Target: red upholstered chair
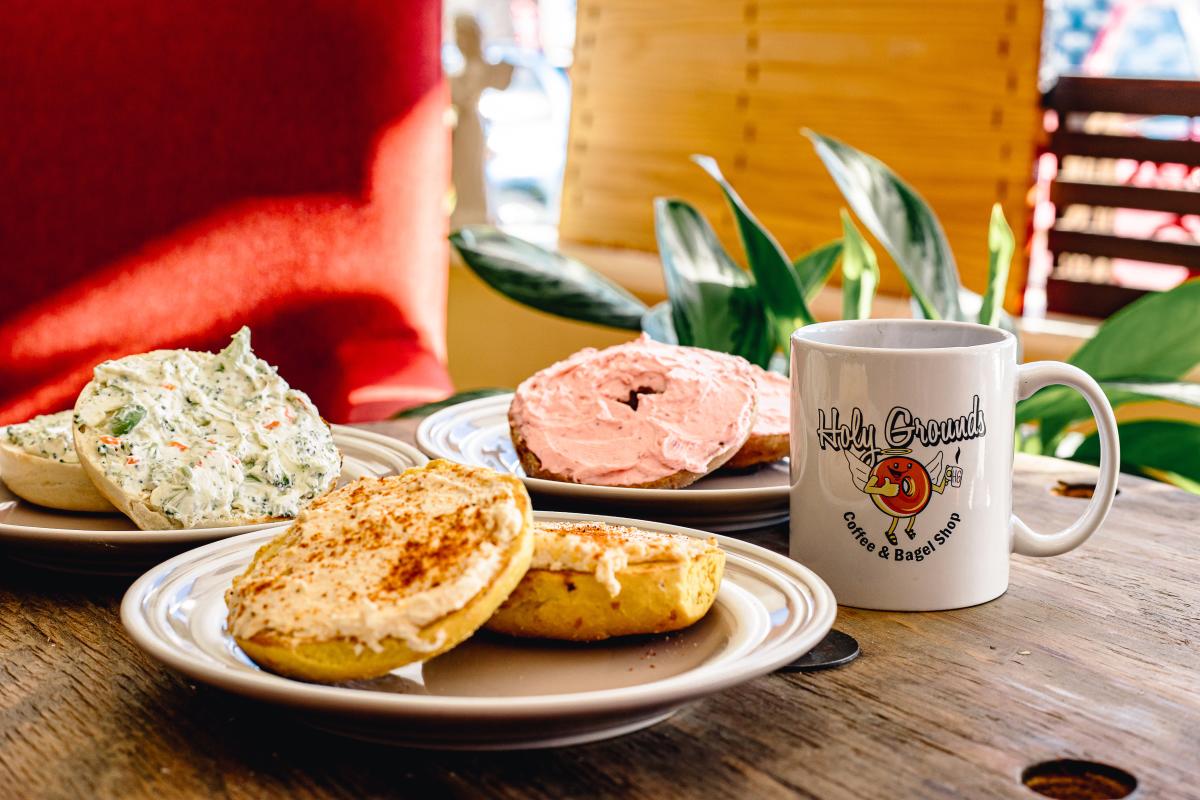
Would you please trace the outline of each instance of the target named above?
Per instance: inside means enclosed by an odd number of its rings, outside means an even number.
[[[445,368],[446,223],[444,201],[449,180],[449,140],[443,114],[448,102],[440,67],[440,3],[435,0],[310,0],[304,4],[229,0],[58,0],[52,3],[0,0],[5,45],[0,50],[0,424],[71,406],[98,361],[155,348],[219,348],[242,323],[252,327],[254,348],[334,421],[370,419],[446,394],[450,387]]]

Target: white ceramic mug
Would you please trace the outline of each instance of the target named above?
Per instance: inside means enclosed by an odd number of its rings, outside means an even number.
[[[943,610],[974,605],[999,597],[1008,588],[1010,552],[1036,556],[1056,555],[1077,547],[1102,525],[1114,499],[1120,462],[1115,419],[1106,397],[1092,378],[1075,367],[1056,362],[1017,363],[1017,339],[1001,329],[966,323],[910,320],[863,320],[816,324],[797,330],[791,338],[791,498],[790,555],[814,570],[831,586],[840,603],[861,608],[903,611]],[[1052,383],[1078,389],[1093,410],[1101,443],[1100,477],[1084,516],[1067,529],[1051,534],[1035,533],[1012,514],[1015,403]]]

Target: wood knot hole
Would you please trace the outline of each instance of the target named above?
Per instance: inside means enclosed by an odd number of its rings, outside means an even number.
[[[1127,797],[1138,787],[1137,779],[1131,774],[1117,767],[1096,762],[1070,759],[1061,759],[1034,764],[1023,771],[1021,778],[1023,784],[1040,795],[1061,800],[1116,800]]]
[[[1058,480],[1055,485],[1050,490],[1052,494],[1059,496],[1085,499],[1089,499],[1093,496],[1096,486],[1095,482],[1070,482],[1063,480]],[[1115,493],[1119,495],[1120,489]]]

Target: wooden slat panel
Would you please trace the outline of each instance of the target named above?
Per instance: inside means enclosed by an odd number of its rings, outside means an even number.
[[[1056,228],[1049,231],[1047,248],[1055,254],[1065,252],[1183,266],[1195,273],[1200,273],[1200,245],[1167,241],[1135,239],[1111,235],[1063,230]]]
[[[1130,159],[1160,163],[1176,163],[1200,167],[1200,142],[1147,139],[1139,137],[1073,133],[1060,128],[1051,135],[1048,150],[1060,156],[1073,155],[1104,158]]]
[[[1047,106],[1061,112],[1082,111],[1120,112],[1130,114],[1200,116],[1200,81],[1134,79],[1130,78],[1104,78],[1073,76],[1060,77],[1054,88],[1047,95]]]
[[[1180,214],[1200,214],[1200,192],[1068,181],[1054,181],[1051,187],[1051,199],[1059,209],[1071,204],[1168,212]]]
[[[1106,284],[1077,281],[1050,277],[1046,287],[1048,308],[1057,313],[1096,318],[1105,318],[1148,293],[1144,290]]]
[[[987,280],[986,228],[990,204],[1000,200],[1019,238],[1027,228],[1026,196],[1040,122],[1037,82],[1042,0],[579,0],[572,117],[560,236],[565,241],[654,249],[651,201],[657,195],[683,196],[707,214],[730,252],[741,259],[736,233],[717,189],[686,157],[695,151],[713,155],[757,215],[766,221],[792,256],[839,235],[838,208],[846,204],[799,130],[809,126],[879,156],[915,186],[940,214],[967,286],[981,292]],[[882,290],[901,293],[906,289],[897,271],[886,264]],[[1024,280],[1020,264],[1013,271],[1009,300]]]

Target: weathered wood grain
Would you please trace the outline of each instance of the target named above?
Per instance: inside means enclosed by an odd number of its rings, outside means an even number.
[[[1032,762],[1061,757],[1096,759],[1128,769],[1141,781],[1143,797],[1200,798],[1200,588],[1200,499],[1152,482],[1123,476],[1121,493],[1106,528],[1079,551],[1049,560],[1014,558],[1012,590],[999,600],[972,609],[934,614],[892,614],[841,610],[837,626],[858,638],[864,655],[847,668],[816,673],[771,675],[697,704],[655,728],[606,743],[534,753],[465,754],[404,751],[344,740],[307,729],[282,713],[191,683],[139,653],[120,628],[116,610],[127,581],[40,573],[3,559],[0,570],[0,797],[297,797],[678,797],[1029,797],[1018,776]],[[1048,529],[1071,520],[1085,501],[1049,494],[1056,479],[1086,477],[1086,468],[1045,459],[1022,459],[1018,466],[1017,508],[1032,525]],[[777,527],[750,537],[778,551],[785,547],[785,531]],[[413,423],[391,423],[382,428],[409,437]]]

